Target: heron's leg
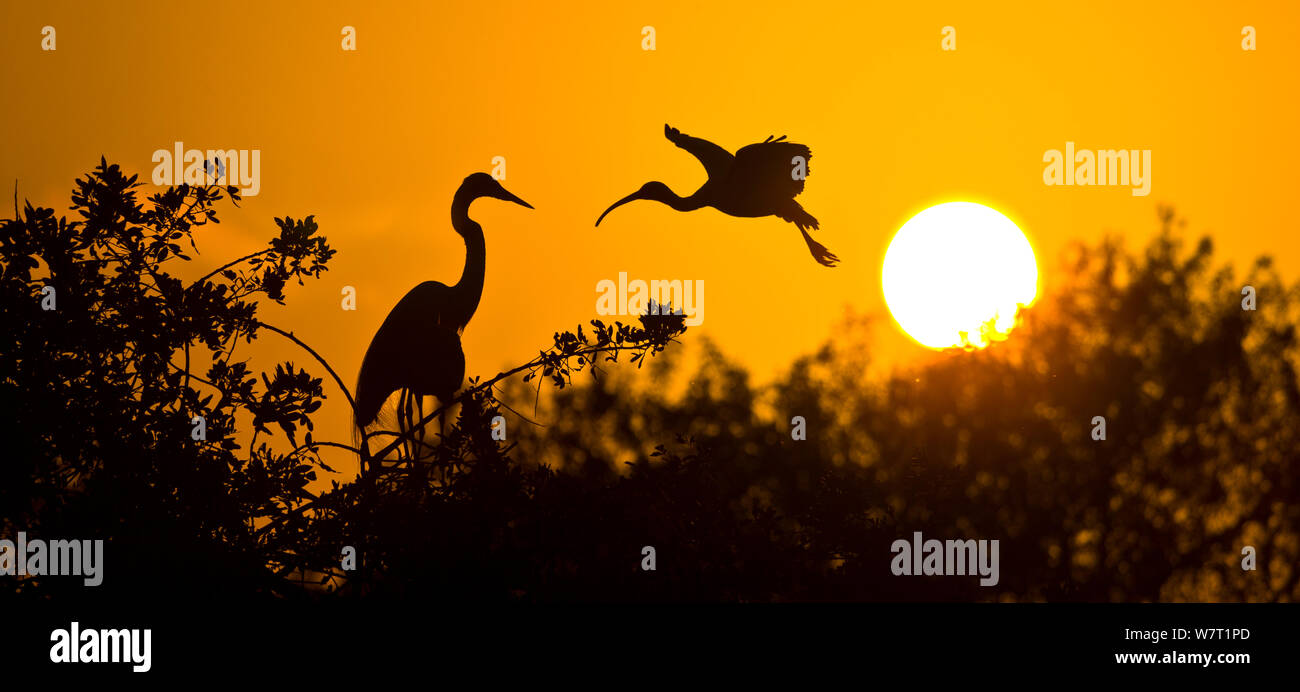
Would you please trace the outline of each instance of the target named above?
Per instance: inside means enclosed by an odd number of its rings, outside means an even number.
[[[399,432],[405,437],[411,430],[409,415],[409,401],[410,393],[408,389],[403,389],[398,403],[397,412],[397,416],[399,424]],[[410,443],[409,439],[404,439],[402,445],[403,455],[409,460],[411,456],[410,447]]]
[[[445,410],[442,409],[443,401],[435,395],[431,401],[431,406],[437,411],[438,417],[438,438],[433,447],[439,447],[443,444],[445,435],[444,425],[445,415]]]
[[[816,261],[824,266],[830,267],[834,267],[839,260],[829,249],[812,239],[804,228],[800,225],[799,229],[812,255]]]
[[[411,440],[413,454],[412,459],[412,463],[420,461],[423,457],[425,430],[424,426],[420,424],[422,417],[421,413],[422,409],[422,396],[416,394],[412,394],[410,409],[410,417],[413,434]]]
[[[419,397],[415,393],[408,391],[407,395],[405,416],[407,429],[411,432],[407,440],[408,456],[409,463],[413,466],[419,458],[420,444],[422,429],[417,428],[418,420],[414,415]]]
[[[439,434],[440,436],[439,445],[444,444],[446,437],[446,408],[445,404],[439,412]],[[449,469],[448,467],[443,470],[443,477],[442,481],[445,486]]]
[[[418,395],[414,397],[414,402],[416,411],[414,417],[415,424],[419,424],[423,419],[423,396]],[[424,439],[425,427],[421,425],[415,437],[417,448],[420,452],[419,457],[422,458],[424,447],[425,449]]]
[[[399,398],[395,410],[397,427],[399,435],[404,435],[406,430],[403,415],[406,394],[405,390],[399,390]],[[399,448],[400,452],[399,456],[405,453],[405,440],[400,440],[402,443]]]
[[[420,426],[420,433],[419,444],[421,452],[420,459],[428,459],[433,457],[436,453],[437,447],[441,444],[441,440],[431,444],[427,439],[428,428],[426,424]],[[423,403],[424,403],[424,396],[418,400],[418,420],[422,422],[425,418]],[[436,406],[438,402],[436,396],[433,403]],[[439,431],[439,436],[441,436],[441,427]]]

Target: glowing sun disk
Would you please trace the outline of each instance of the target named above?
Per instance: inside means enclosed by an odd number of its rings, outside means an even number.
[[[991,339],[1006,335],[1014,326],[1018,306],[1031,304],[1037,294],[1038,273],[1035,255],[1027,238],[1011,220],[991,207],[969,202],[953,202],[933,206],[915,215],[900,228],[886,252],[882,274],[882,286],[887,306],[903,331],[922,345],[937,349],[955,346],[986,346]]]

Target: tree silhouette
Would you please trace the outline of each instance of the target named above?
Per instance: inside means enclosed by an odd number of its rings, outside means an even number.
[[[742,527],[755,515],[770,523],[771,539],[751,545],[715,528],[691,533],[694,542],[723,537],[704,551],[747,566],[701,598],[776,600],[1289,600],[1300,596],[1295,565],[1300,554],[1300,514],[1295,470],[1300,419],[1295,328],[1300,287],[1284,284],[1264,257],[1240,280],[1229,267],[1215,267],[1209,239],[1184,249],[1172,210],[1163,209],[1160,232],[1144,251],[1130,254],[1115,240],[1073,247],[1057,273],[1062,285],[1023,313],[1013,336],[981,350],[953,349],[882,378],[868,375],[869,328],[854,322],[768,387],[752,386],[742,368],[708,346],[681,397],[668,397],[661,385],[614,377],[555,396],[542,416],[548,429],[524,429],[517,456],[549,460],[570,474],[609,483],[626,460],[639,470],[656,468],[644,441],[682,435],[691,465],[706,464],[715,481],[706,488],[676,487],[674,517],[638,509],[645,522],[665,528],[700,504],[729,507]],[[1001,582],[987,589],[954,577],[896,577],[889,572],[890,543],[915,531],[940,539],[998,539],[1001,543]],[[678,554],[703,590],[708,562],[687,545],[659,545],[661,556]],[[1248,283],[1261,295],[1259,310],[1243,311],[1241,290]],[[790,419],[797,414],[807,422],[808,440],[791,440]],[[1093,440],[1091,420],[1100,414],[1109,422],[1107,440]],[[1242,549],[1256,549],[1259,570],[1242,570]],[[766,583],[777,574],[791,575],[778,587]]]
[[[300,541],[301,526],[284,525],[263,531],[261,523],[302,503],[320,461],[305,454],[278,452],[258,437],[277,429],[293,443],[301,426],[311,435],[311,415],[325,398],[320,380],[287,362],[259,378],[234,354],[237,344],[257,339],[265,326],[256,319],[259,298],[283,303],[286,283],[320,275],[333,253],[312,220],[276,219],[280,232],[265,249],[237,260],[188,285],[170,272],[175,263],[189,260],[198,228],[218,221],[216,205],[224,199],[238,202],[237,188],[178,186],[138,201],[136,178],[101,160],[99,167],[76,183],[71,206],[79,220],[56,218],[52,209],[28,206],[0,226],[1,316],[8,338],[0,352],[0,395],[7,413],[0,420],[8,450],[0,482],[0,520],[7,536],[23,530],[35,536],[106,540],[106,591],[163,592],[281,591],[281,557]],[[66,579],[3,580],[0,589],[51,593],[71,587]],[[245,454],[236,440],[236,417],[249,412],[258,434]]]
[[[1215,264],[1208,239],[1187,250],[1172,211],[1162,210],[1160,234],[1138,253],[1113,240],[1074,247],[1054,275],[1059,285],[1022,313],[1015,333],[982,349],[952,349],[883,376],[869,375],[870,323],[855,319],[769,385],[759,386],[715,345],[703,339],[693,368],[669,345],[685,332],[683,316],[652,310],[637,321],[563,331],[533,359],[490,378],[474,380],[452,400],[457,418],[444,437],[378,429],[351,444],[317,439],[311,419],[334,386],[351,397],[321,352],[257,316],[259,300],[284,301],[287,283],[319,276],[334,253],[311,219],[281,219],[268,246],[188,283],[173,275],[222,200],[239,201],[233,188],[179,186],[138,201],[136,179],[103,162],[73,192],[74,221],[29,204],[0,225],[0,322],[10,336],[0,348],[0,430],[9,446],[0,469],[0,535],[106,540],[106,581],[95,590],[69,579],[2,579],[0,589],[37,598],[171,596],[401,599],[438,601],[1179,600],[1288,600],[1300,597],[1300,507],[1295,478],[1300,409],[1296,331],[1300,286],[1284,284],[1266,258],[1254,263],[1245,279]],[[983,588],[974,577],[898,577],[890,573],[891,543],[916,531],[937,539],[998,539],[1001,581]],[[259,373],[235,351],[266,333],[295,341],[333,383],[289,362]],[[348,448],[363,458],[363,474],[315,493],[321,446]],[[1240,291],[1249,283],[1258,295],[1258,310],[1243,310]],[[1257,551],[1259,570],[1241,569],[1242,548]],[[791,438],[794,416],[805,419],[808,439]],[[359,568],[343,569],[342,553],[355,547]],[[641,569],[646,546],[657,552],[656,570]],[[1106,418],[1106,439],[1092,436],[1096,416]],[[613,367],[625,352],[637,368]],[[507,404],[532,401],[528,413]]]
[[[453,501],[495,511],[526,495],[525,477],[510,465],[509,447],[491,434],[497,407],[492,387],[514,373],[566,387],[574,374],[629,353],[634,364],[661,351],[684,330],[684,316],[651,309],[636,325],[592,323],[593,331],[556,332],[553,346],[523,365],[465,389],[452,403],[460,405],[459,423],[430,459],[393,456],[404,434],[381,430],[366,437],[363,449],[315,439],[312,417],[326,397],[321,380],[290,362],[257,374],[234,351],[269,331],[293,341],[325,369],[353,408],[352,395],[322,355],[288,331],[257,319],[260,298],[283,304],[287,283],[320,276],[334,253],[312,219],[276,219],[280,231],[263,250],[238,258],[187,284],[170,272],[177,261],[189,261],[184,245],[196,252],[195,229],[218,220],[216,203],[240,200],[237,188],[181,185],[138,201],[136,180],[104,161],[77,184],[71,201],[81,221],[56,218],[53,210],[28,206],[0,225],[4,325],[11,337],[0,351],[0,399],[10,456],[0,467],[0,529],[7,535],[106,541],[110,576],[90,596],[122,600],[124,593],[208,598],[257,594],[307,596],[307,575],[331,588],[352,581],[351,593],[371,593],[404,573],[404,555],[419,554],[410,522],[437,518],[405,509]],[[343,447],[365,457],[362,477],[317,497],[309,487],[325,464],[317,453],[321,446]],[[79,581],[37,577],[3,581],[0,588],[38,598],[87,596]],[[363,549],[363,575],[342,575],[339,555],[345,544]],[[387,444],[371,455],[371,436]]]

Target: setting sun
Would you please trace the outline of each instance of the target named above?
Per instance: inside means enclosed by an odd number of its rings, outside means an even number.
[[[1007,334],[1014,325],[1018,307],[1030,304],[1037,295],[1038,272],[1034,253],[1027,238],[1011,220],[991,207],[969,202],[953,202],[933,206],[916,215],[903,225],[891,242],[885,256],[882,274],[883,296],[895,320],[910,337],[927,347],[939,349],[955,346],[986,346],[992,336]]]

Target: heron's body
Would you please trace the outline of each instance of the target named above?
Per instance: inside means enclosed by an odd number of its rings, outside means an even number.
[[[486,196],[515,202],[531,208],[527,203],[508,192],[488,174],[478,173],[467,177],[456,193],[452,206],[452,226],[466,242],[466,263],[461,279],[453,287],[434,281],[423,282],[407,293],[390,312],[376,333],[363,359],[356,392],[356,425],[363,428],[375,420],[384,403],[394,391],[404,390],[417,399],[431,395],[444,403],[450,400],[463,383],[465,364],[460,335],[476,311],[482,294],[485,275],[485,243],[481,226],[468,217],[469,206],[477,198]]]
[[[683,134],[674,128],[665,125],[665,136],[676,145],[695,156],[705,168],[709,179],[691,195],[682,198],[661,182],[650,182],[634,193],[615,203],[597,220],[596,225],[614,208],[631,201],[642,199],[661,202],[678,211],[691,211],[710,206],[727,215],[748,218],[774,216],[797,225],[816,261],[826,266],[834,266],[839,258],[809,236],[806,229],[819,229],[818,221],[793,199],[803,191],[812,151],[806,145],[785,141],[783,137],[741,147],[734,155],[712,142]]]
[[[449,400],[463,383],[465,364],[460,335],[468,319],[461,323],[432,311],[429,307],[449,303],[453,289],[439,282],[428,281],[415,286],[389,313],[367,351],[360,374],[358,390],[358,425],[372,422],[383,404],[392,393],[404,388],[419,397],[433,396],[443,401]],[[388,334],[400,334],[404,338],[389,338]],[[401,370],[392,366],[398,364],[407,364]]]

